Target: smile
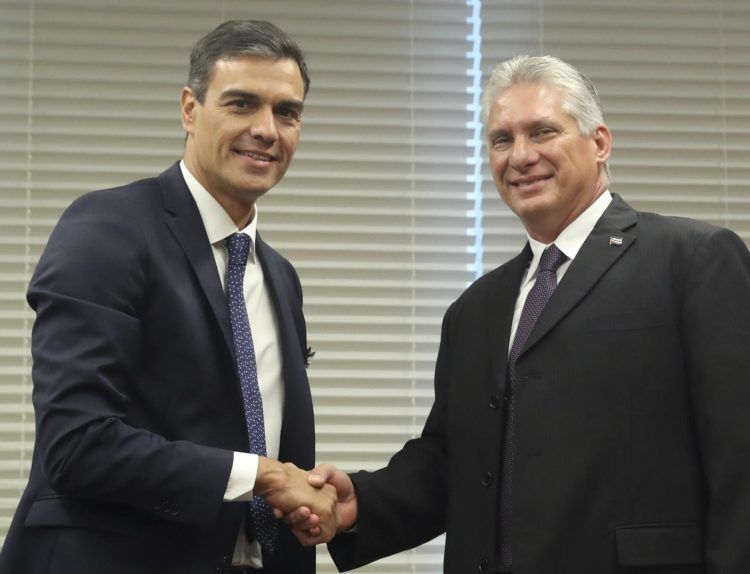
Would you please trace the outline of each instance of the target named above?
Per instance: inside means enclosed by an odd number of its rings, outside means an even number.
[[[546,182],[552,178],[552,176],[544,175],[539,176],[525,177],[516,179],[509,182],[512,187],[522,190],[542,188]]]
[[[254,160],[257,161],[269,163],[274,161],[274,157],[263,153],[250,151],[234,150],[235,153]]]

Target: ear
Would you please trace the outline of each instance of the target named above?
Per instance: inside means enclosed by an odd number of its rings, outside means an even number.
[[[192,134],[196,113],[201,104],[200,103],[195,96],[193,91],[189,87],[185,86],[182,90],[180,99],[181,117],[183,128],[187,134]]]
[[[594,143],[596,147],[596,157],[599,164],[604,165],[610,157],[612,142],[612,136],[610,131],[606,125],[600,124],[595,130],[592,137]]]

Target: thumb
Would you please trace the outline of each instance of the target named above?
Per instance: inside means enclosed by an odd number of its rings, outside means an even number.
[[[323,487],[333,475],[335,468],[331,464],[324,463],[319,465],[308,473],[307,478],[309,484],[317,488]]]

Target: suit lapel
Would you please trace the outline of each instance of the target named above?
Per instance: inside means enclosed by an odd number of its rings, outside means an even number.
[[[288,287],[288,281],[282,274],[278,265],[274,259],[272,250],[262,239],[259,233],[256,233],[256,247],[255,251],[263,270],[265,282],[267,286],[277,319],[279,334],[282,344],[283,357],[299,356],[301,365],[302,356],[299,345],[295,345],[295,335],[294,322],[284,294]]]
[[[230,352],[234,357],[234,347],[225,295],[218,275],[214,256],[200,214],[180,171],[178,162],[159,175],[166,215],[166,223],[185,254],[207,298],[219,325]]]
[[[295,462],[299,466],[314,465],[314,423],[312,415],[312,400],[304,364],[303,348],[305,343],[304,338],[300,339],[300,332],[304,334],[304,318],[294,317],[288,299],[294,295],[287,292],[296,288],[282,270],[278,255],[256,233],[256,254],[263,269],[264,277],[276,315],[282,354],[283,378],[285,393],[279,460]]]
[[[547,304],[529,336],[522,354],[531,348],[581,301],[607,271],[632,245],[637,238],[634,226],[637,221],[637,213],[617,195],[613,194],[613,200],[588,237]]]
[[[522,278],[532,256],[528,242],[522,252],[517,256],[509,261],[497,271],[498,275],[495,281],[485,294],[487,300],[483,307],[487,312],[485,316],[487,321],[486,327],[490,346],[489,352],[495,380],[499,382],[500,389],[504,391],[507,369],[507,358],[510,342],[509,337],[517,298]]]

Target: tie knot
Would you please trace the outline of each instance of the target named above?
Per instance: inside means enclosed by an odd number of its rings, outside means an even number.
[[[562,263],[567,260],[567,256],[553,243],[542,253],[539,266],[540,270],[555,272]]]
[[[226,238],[226,243],[228,251],[229,265],[240,265],[245,266],[246,264],[250,246],[250,237],[244,233],[235,233]]]

